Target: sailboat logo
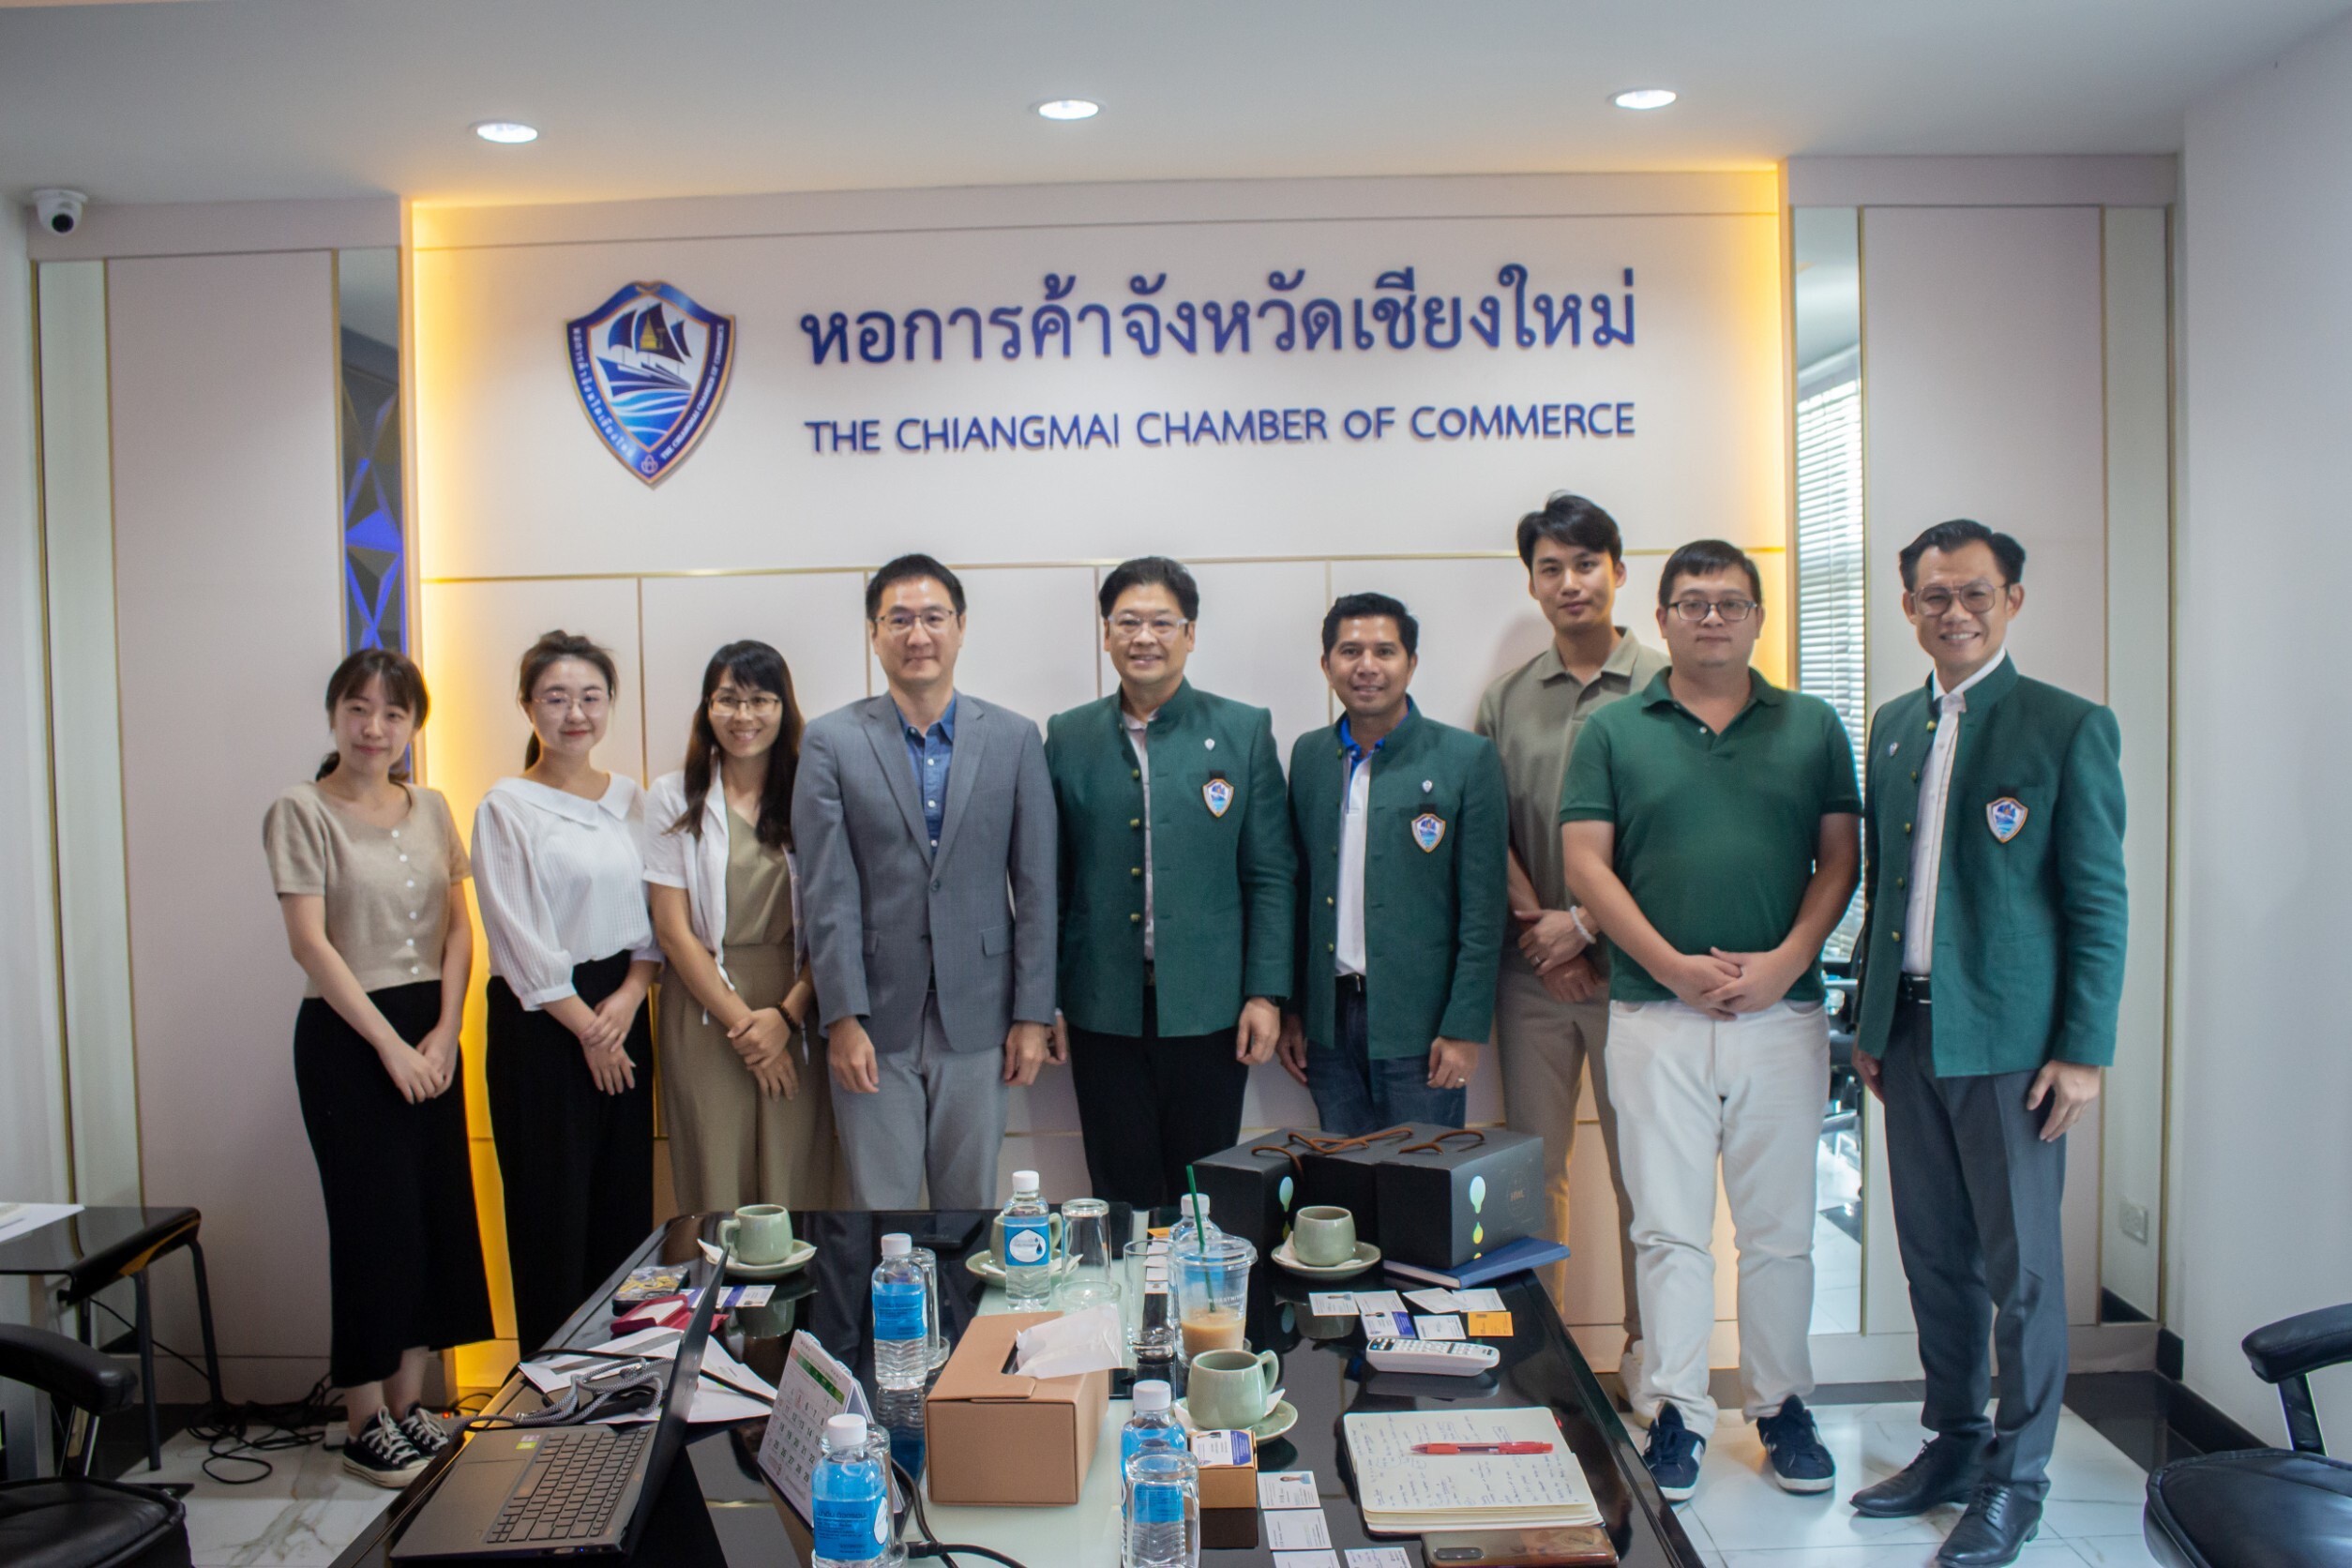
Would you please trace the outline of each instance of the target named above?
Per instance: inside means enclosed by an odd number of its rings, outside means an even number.
[[[609,449],[648,486],[657,483],[689,453],[714,415],[727,387],[734,341],[734,318],[714,314],[670,283],[634,282],[619,290],[594,312],[566,324],[573,381],[585,411]]]

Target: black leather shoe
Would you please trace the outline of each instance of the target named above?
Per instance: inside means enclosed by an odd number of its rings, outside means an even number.
[[[2043,1509],[2040,1501],[2024,1496],[2014,1486],[1998,1483],[1983,1483],[1977,1488],[1968,1509],[1942,1545],[1936,1560],[1942,1568],[1998,1568],[2015,1561],[2025,1545],[2037,1534]]]
[[[1858,1491],[1849,1500],[1856,1513],[1872,1517],[1915,1516],[1941,1504],[1969,1500],[1979,1484],[1984,1443],[1969,1438],[1941,1434],[1928,1442],[1908,1465],[1892,1476]]]

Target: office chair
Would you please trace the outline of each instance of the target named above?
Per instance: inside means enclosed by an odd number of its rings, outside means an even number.
[[[129,1407],[138,1396],[139,1379],[109,1358],[66,1336],[32,1327],[0,1325],[0,1377],[37,1388],[71,1411],[64,1460],[57,1476],[0,1485],[0,1561],[11,1568],[188,1568],[190,1559],[182,1503],[161,1491],[91,1478],[88,1473],[96,1420]],[[28,1441],[31,1435],[11,1434],[11,1441]]]
[[[2352,1361],[2352,1304],[2297,1315],[2247,1334],[2241,1345],[2256,1376],[2278,1387],[2292,1447],[2220,1453],[2169,1463],[2148,1476],[2143,1535],[2153,1557],[2170,1568],[2352,1568],[2352,1463],[2327,1457],[2308,1380],[2309,1373]]]

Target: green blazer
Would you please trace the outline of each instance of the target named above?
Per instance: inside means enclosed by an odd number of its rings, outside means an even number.
[[[2051,1059],[2103,1067],[2113,1061],[2126,948],[2127,904],[2122,843],[2125,810],[2118,724],[2111,711],[2061,688],[2019,675],[2011,657],[1968,691],[1947,798],[1931,957],[1934,1059],[1938,1077],[2031,1071]],[[1892,701],[1875,716],[1867,747],[1863,842],[1866,916],[1854,956],[1861,982],[1857,1048],[1875,1056],[1885,1054],[1901,974],[1915,809],[1935,729],[1931,683]]]
[[[1185,682],[1152,718],[1148,731],[1156,1031],[1165,1037],[1201,1035],[1230,1029],[1248,997],[1287,998],[1290,992],[1295,864],[1284,809],[1284,786],[1268,711],[1201,692]],[[1061,927],[1059,982],[1060,1006],[1073,1026],[1123,1037],[1141,1034],[1144,988],[1144,785],[1115,694],[1055,716],[1048,723],[1045,753],[1060,815]]]
[[[1508,805],[1503,769],[1493,745],[1483,737],[1422,716],[1415,708],[1363,765],[1372,768],[1364,872],[1368,1056],[1377,1059],[1425,1056],[1438,1036],[1483,1042],[1489,1036],[1507,910]],[[1349,767],[1337,725],[1303,735],[1293,746],[1289,772],[1290,815],[1302,867],[1298,1005],[1309,1041],[1328,1048],[1334,1042],[1334,966],[1340,832]],[[1439,831],[1432,835],[1414,826],[1424,816],[1435,816]]]

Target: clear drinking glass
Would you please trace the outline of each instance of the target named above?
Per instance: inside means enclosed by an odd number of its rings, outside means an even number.
[[[943,1364],[948,1358],[951,1349],[943,1335],[939,1290],[939,1272],[936,1253],[929,1248],[914,1247],[910,1252],[911,1259],[924,1272],[926,1290],[925,1296],[929,1341],[929,1364],[934,1368]]]
[[[1120,1303],[1123,1293],[1113,1271],[1113,1252],[1108,1230],[1109,1206],[1106,1201],[1091,1198],[1070,1199],[1062,1205],[1064,1250],[1069,1259],[1069,1271],[1059,1287],[1058,1304],[1064,1312],[1081,1311],[1100,1304]]]

